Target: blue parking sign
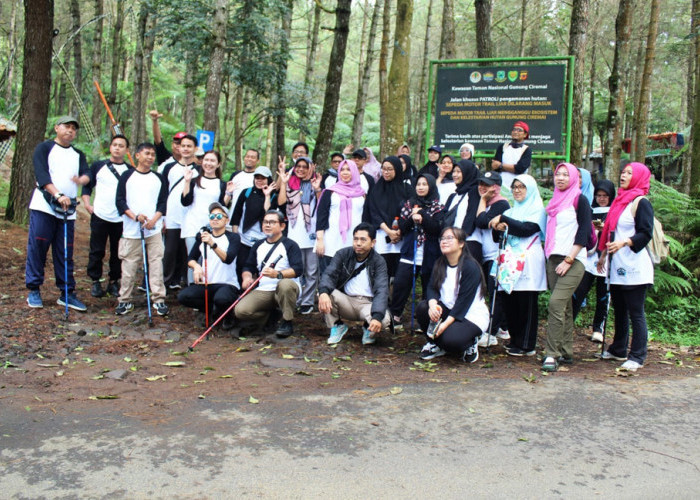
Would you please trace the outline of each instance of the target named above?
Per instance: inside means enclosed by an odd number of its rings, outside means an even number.
[[[197,130],[196,135],[198,146],[202,148],[204,152],[212,150],[213,148],[215,137],[215,131]]]

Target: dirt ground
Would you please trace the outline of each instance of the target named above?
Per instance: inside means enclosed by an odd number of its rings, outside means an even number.
[[[326,345],[327,331],[319,313],[295,318],[295,335],[282,341],[270,336],[254,336],[236,341],[218,332],[188,353],[188,348],[203,331],[194,326],[194,313],[177,305],[174,295],[167,298],[171,313],[166,318],[154,317],[154,327],[148,327],[144,298],[136,303],[135,312],[121,317],[114,316],[115,298],[94,298],[89,295],[90,281],[86,274],[89,230],[88,216],[81,207],[76,236],[76,277],[79,297],[88,305],[88,313],[71,312],[66,322],[62,308],[54,304],[60,292],[54,286],[52,265],[48,263],[43,291],[44,309],[27,308],[24,275],[27,229],[0,222],[0,400],[33,408],[61,409],[77,404],[98,404],[94,400],[119,399],[121,407],[134,414],[147,415],[184,400],[226,397],[255,403],[258,398],[278,393],[346,390],[367,391],[404,384],[453,382],[478,383],[478,379],[522,379],[523,383],[536,383],[544,377],[535,358],[508,358],[501,345],[481,350],[478,362],[468,365],[448,356],[424,363],[417,357],[425,338],[410,333],[409,315],[405,313],[406,326],[393,337],[385,333],[374,346],[362,347],[360,325],[354,325],[342,343],[335,347]],[[575,363],[550,376],[598,380],[629,376],[656,378],[697,376],[700,353],[694,348],[681,348],[651,343],[645,367],[633,376],[617,371],[618,362],[597,361],[593,355],[600,347],[589,342],[581,328],[575,332]],[[541,324],[540,345],[545,326]]]

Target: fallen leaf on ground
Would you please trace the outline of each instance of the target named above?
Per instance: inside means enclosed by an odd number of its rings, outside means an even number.
[[[164,380],[166,379],[166,375],[154,375],[156,376],[146,377],[145,380],[150,381]]]
[[[162,363],[161,364],[161,365],[171,367],[182,367],[186,366],[186,363],[183,361],[168,361],[170,362]]]
[[[115,395],[99,395],[95,396],[91,396],[87,399],[94,400],[108,400],[119,399],[119,396]]]
[[[397,395],[403,392],[403,390],[401,387],[395,386],[397,387],[393,387],[390,389],[390,393],[393,395]]]
[[[248,402],[251,404],[258,404],[259,402],[259,400],[255,398],[251,395],[249,398]]]
[[[282,358],[285,359],[294,359],[294,356],[289,354],[282,354]]]

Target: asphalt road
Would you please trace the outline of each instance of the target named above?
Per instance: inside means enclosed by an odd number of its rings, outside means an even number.
[[[133,413],[117,401],[95,401],[76,409],[29,411],[3,402],[0,427],[0,497],[5,498],[411,498],[700,498],[700,378],[651,381],[643,377],[599,383],[553,376],[531,385],[525,381],[477,380],[460,384],[428,384],[402,387],[399,394],[391,394],[391,387],[342,393],[286,394],[260,399],[258,404],[250,404],[246,395],[151,407],[148,413]]]

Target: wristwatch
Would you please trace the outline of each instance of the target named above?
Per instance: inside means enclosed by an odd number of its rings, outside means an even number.
[[[284,279],[284,277],[281,271],[278,271],[277,275],[277,279],[282,280],[280,279]]]
[[[567,255],[564,259],[564,263],[565,262],[570,265],[573,264],[574,260],[575,259]]]
[[[211,246],[212,250],[215,250],[218,246],[218,245],[215,241]]]

